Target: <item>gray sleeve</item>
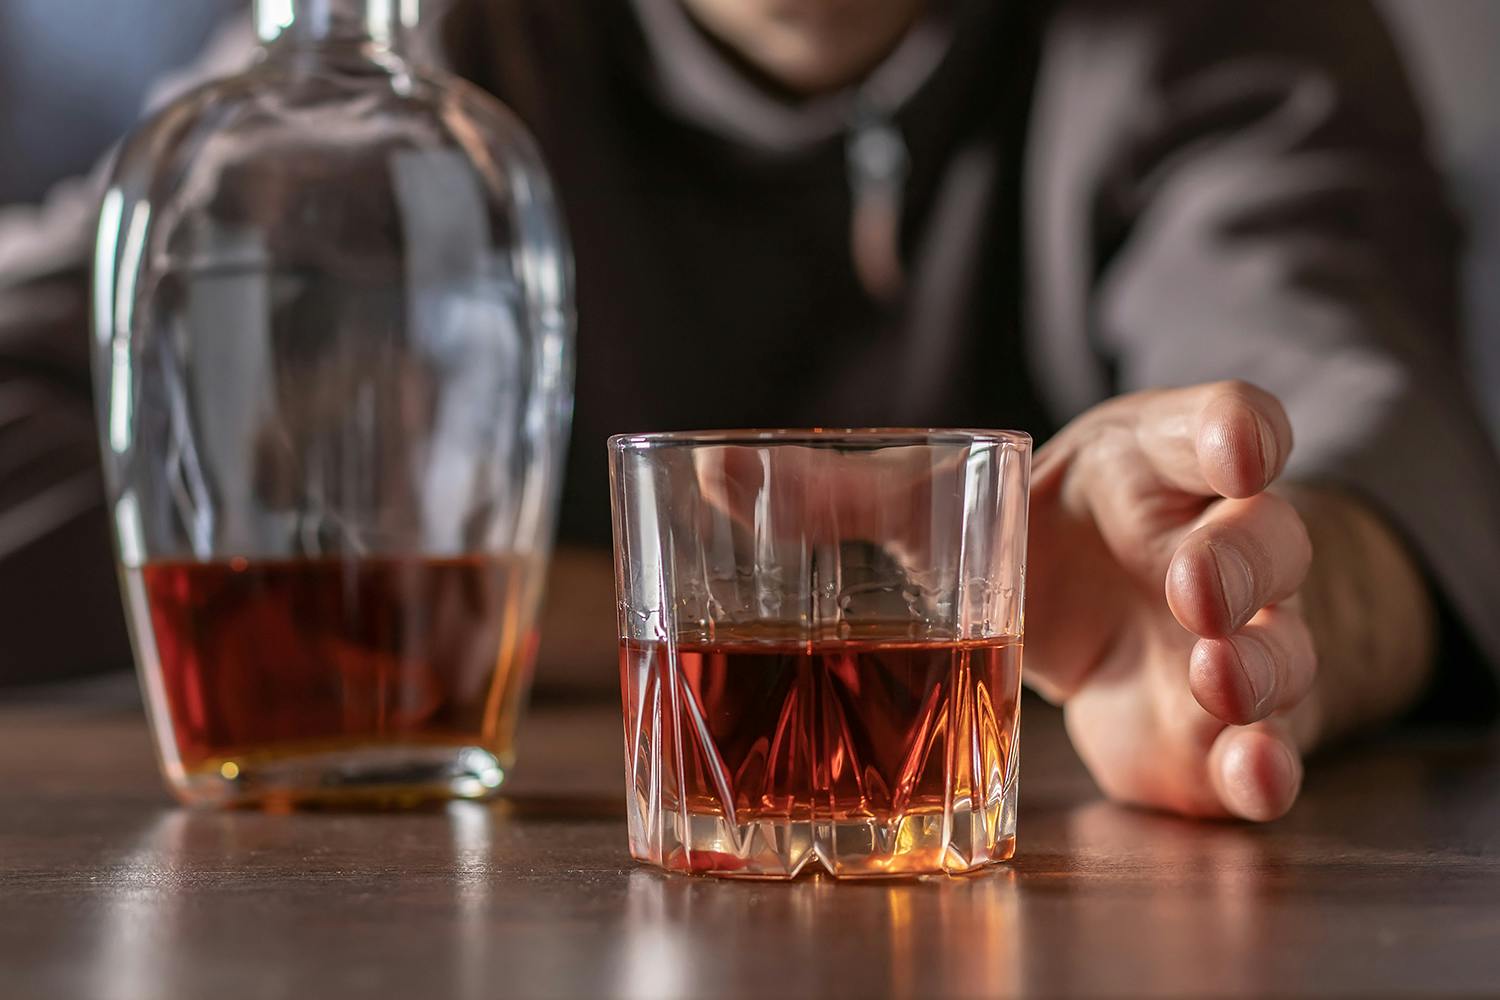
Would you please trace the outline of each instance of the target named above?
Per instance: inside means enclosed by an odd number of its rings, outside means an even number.
[[[1458,366],[1457,236],[1440,179],[1427,157],[1420,116],[1390,39],[1370,4],[1353,0],[1263,4],[1109,1],[1064,4],[1044,43],[1028,169],[1032,352],[1037,375],[1064,418],[1110,392],[1229,378],[1247,379],[1279,395],[1289,410],[1297,442],[1288,477],[1342,486],[1366,498],[1402,534],[1493,666],[1500,666],[1500,468]]]

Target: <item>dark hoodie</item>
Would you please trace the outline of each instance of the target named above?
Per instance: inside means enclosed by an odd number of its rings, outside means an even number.
[[[1277,393],[1290,411],[1297,442],[1287,478],[1348,488],[1385,514],[1424,564],[1448,620],[1449,661],[1473,641],[1500,662],[1500,468],[1457,369],[1456,233],[1409,84],[1386,28],[1368,2],[1344,0],[1303,4],[1160,0],[974,0],[934,4],[930,16],[861,87],[799,104],[760,84],[691,23],[679,0],[619,3],[459,3],[445,26],[446,49],[459,69],[512,104],[536,131],[557,176],[577,248],[580,316],[577,417],[562,519],[565,538],[606,545],[608,526],[603,442],[609,432],[761,425],[1008,426],[1046,433],[1096,401],[1133,389],[1242,377]]]

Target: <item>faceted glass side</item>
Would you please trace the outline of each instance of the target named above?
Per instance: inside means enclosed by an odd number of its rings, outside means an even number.
[[[874,639],[802,645],[737,639],[730,642],[624,643],[622,649],[630,845],[635,858],[672,870],[725,876],[788,878],[820,868],[841,878],[968,872],[1008,858],[1014,851],[1020,642],[1011,638],[978,642],[908,642]],[[746,696],[751,686],[761,688],[759,701]]]

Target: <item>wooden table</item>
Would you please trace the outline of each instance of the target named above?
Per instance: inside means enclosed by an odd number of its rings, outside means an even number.
[[[1197,824],[1102,803],[1066,744],[1057,714],[1035,702],[1026,706],[1018,859],[984,877],[899,883],[740,883],[660,875],[632,864],[625,852],[618,716],[611,707],[537,709],[529,719],[511,801],[488,807],[465,803],[418,814],[187,813],[170,805],[156,775],[142,718],[129,698],[65,695],[0,705],[0,995],[7,998],[502,997],[834,996],[1130,993],[1240,994],[1500,991],[1500,740],[1493,734],[1410,733],[1318,763],[1294,814],[1276,825]]]

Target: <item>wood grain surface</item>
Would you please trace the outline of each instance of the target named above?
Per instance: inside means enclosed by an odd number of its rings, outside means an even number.
[[[661,874],[633,865],[625,851],[619,714],[613,706],[539,707],[529,717],[509,799],[491,806],[459,804],[417,813],[192,813],[171,805],[156,774],[142,717],[127,689],[96,685],[58,689],[0,705],[0,997],[13,998],[453,997],[1098,995],[1160,992],[1195,995],[1500,993],[1500,739],[1492,732],[1407,732],[1313,763],[1302,801],[1288,819],[1265,827],[1193,823],[1103,803],[1067,746],[1057,712],[1033,701],[1025,706],[1018,858],[982,877],[886,883],[736,883]]]

